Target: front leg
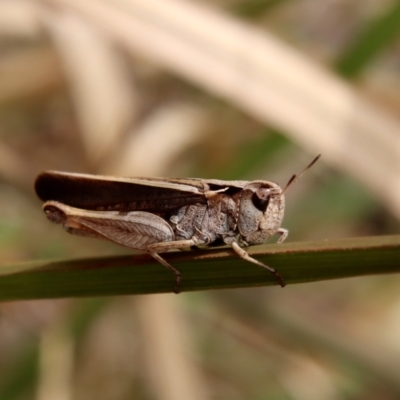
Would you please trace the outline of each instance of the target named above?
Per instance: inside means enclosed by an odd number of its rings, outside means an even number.
[[[241,258],[247,261],[257,265],[269,271],[270,272],[274,275],[275,275],[278,280],[281,287],[282,287],[286,286],[281,275],[274,269],[250,256],[244,249],[240,247],[236,240],[233,238],[226,238],[225,243],[230,245],[236,254]]]
[[[283,228],[279,228],[277,232],[276,233],[280,235],[279,239],[278,239],[277,243],[283,243],[286,239],[288,237],[289,231],[287,229]]]

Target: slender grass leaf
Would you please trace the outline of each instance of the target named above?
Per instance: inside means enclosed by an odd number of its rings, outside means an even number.
[[[0,267],[0,300],[9,300],[78,297],[172,292],[175,279],[174,275],[147,255],[139,255],[53,261],[38,261],[15,265],[7,265]],[[249,248],[250,254],[279,271],[287,284],[377,274],[400,272],[400,235],[390,236],[341,239],[332,241],[304,242],[255,246]],[[279,284],[274,276],[263,269],[240,259],[229,249],[173,253],[163,254],[167,261],[180,270],[183,278],[181,289],[185,291],[274,285]]]

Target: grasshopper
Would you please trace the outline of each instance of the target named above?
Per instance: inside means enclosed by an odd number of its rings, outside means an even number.
[[[282,243],[288,236],[288,230],[281,227],[284,214],[285,194],[295,181],[319,159],[319,154],[298,176],[294,174],[283,189],[276,183],[264,180],[248,181],[228,181],[212,179],[180,178],[126,178],[54,171],[48,171],[40,174],[36,180],[35,187],[38,197],[44,201],[43,210],[50,221],[62,225],[67,232],[77,235],[105,239],[133,249],[145,251],[175,274],[175,293],[180,292],[181,272],[159,255],[170,250],[219,245],[229,245],[240,258],[264,268],[274,275],[283,288],[284,284],[282,276],[274,269],[250,256],[243,247],[262,243],[275,234],[279,235],[278,243]]]

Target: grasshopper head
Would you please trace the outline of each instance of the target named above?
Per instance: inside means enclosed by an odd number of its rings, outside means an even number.
[[[275,233],[280,228],[284,214],[285,199],[282,193],[281,187],[275,183],[267,181],[254,181],[244,187],[240,197],[238,225],[238,229],[243,240],[249,244],[257,244],[262,243]]]
[[[262,243],[278,231],[281,225],[284,214],[285,200],[284,195],[289,188],[309,169],[317,162],[321,155],[317,155],[312,161],[300,174],[292,176],[286,185],[283,190],[277,183],[266,181],[255,181],[250,183],[244,187],[240,195],[239,214],[237,225],[242,240],[249,244],[257,244]]]

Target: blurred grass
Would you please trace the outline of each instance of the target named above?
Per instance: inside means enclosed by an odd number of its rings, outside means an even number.
[[[37,380],[39,376],[39,358],[40,356],[39,343],[35,341],[26,345],[22,356],[17,359],[3,372],[0,387],[0,400],[10,400],[34,396],[34,392]],[[102,312],[108,301],[107,299],[96,298],[98,299],[88,299],[82,300],[79,304],[71,313],[66,315],[64,321],[65,329],[69,331],[75,342],[79,341],[94,321]]]
[[[296,306],[291,308],[284,304],[275,304],[266,311],[257,307],[258,303],[257,298],[252,298],[244,293],[226,298],[219,293],[215,293],[214,297],[218,303],[228,315],[249,328],[261,332],[267,337],[270,329],[274,337],[290,342],[296,337],[296,345],[311,354],[322,354],[340,369],[346,369],[346,375],[356,381],[370,380],[377,384],[387,388],[398,396],[400,395],[400,382],[398,378],[398,369],[396,363],[392,363],[384,357],[384,352],[380,353],[372,351],[361,344],[351,335],[342,335],[340,327],[332,331],[332,321],[328,318],[320,318],[317,325],[313,320],[313,316],[302,314]],[[265,342],[260,341],[260,346]],[[350,391],[346,396],[351,396]]]
[[[241,1],[237,3],[230,7],[232,11],[242,17],[250,18],[254,18],[258,17],[269,10],[281,5],[290,0],[252,0],[248,1]]]
[[[311,197],[305,190],[294,202],[288,195],[287,201],[286,226],[290,231],[290,235],[295,238],[302,237],[307,237],[310,231],[316,231],[327,232],[331,231],[330,238],[334,238],[336,235],[340,236],[348,230],[352,230],[352,225],[360,224],[367,233],[369,229],[372,233],[374,230],[372,218],[379,205],[379,203],[360,184],[349,177],[338,174],[332,173],[329,177],[312,184],[312,193]],[[385,230],[388,234],[399,232],[398,231],[395,223],[392,232],[383,216],[380,221]]]
[[[226,166],[226,170],[220,170],[218,173],[219,179],[227,180],[244,179],[253,173],[262,166],[265,168],[272,164],[271,160],[275,160],[275,156],[281,151],[290,146],[290,141],[281,133],[275,130],[269,129],[263,129],[260,135],[256,139],[247,141],[237,149],[236,153],[229,166]],[[268,176],[261,179],[268,180]]]
[[[388,9],[387,13],[379,16],[363,27],[363,31],[354,39],[352,44],[341,54],[339,59],[336,64],[335,68],[338,73],[346,78],[353,79],[360,75],[365,68],[385,49],[386,49],[399,37],[400,31],[400,1],[393,1],[393,7]]]

